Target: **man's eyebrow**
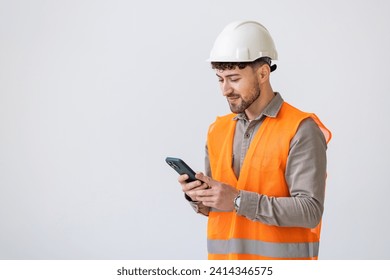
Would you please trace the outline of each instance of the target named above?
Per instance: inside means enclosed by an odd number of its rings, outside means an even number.
[[[240,76],[240,74],[230,74],[223,77],[221,76],[216,73],[216,76],[219,78],[224,78],[225,77],[226,78],[234,76]]]

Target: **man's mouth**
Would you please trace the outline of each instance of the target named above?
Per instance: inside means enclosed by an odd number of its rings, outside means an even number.
[[[232,95],[227,97],[228,101],[234,101],[240,98],[240,96],[238,95]]]

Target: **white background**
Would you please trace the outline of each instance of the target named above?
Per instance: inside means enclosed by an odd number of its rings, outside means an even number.
[[[306,1],[212,0],[182,1],[178,0],[100,1],[77,0],[59,1],[0,0],[0,259],[206,259],[206,219],[194,213],[185,200],[177,182],[177,175],[163,162],[166,156],[180,156],[196,170],[203,170],[204,145],[208,126],[216,117],[229,112],[228,106],[218,89],[217,80],[206,59],[217,35],[231,21],[243,19],[257,20],[265,25],[272,35],[279,53],[278,70],[271,75],[273,89],[280,92],[285,100],[303,110],[316,113],[334,134],[328,149],[328,177],[320,259],[390,259],[389,182],[390,131],[389,94],[390,35],[389,2],[385,0],[349,1]]]

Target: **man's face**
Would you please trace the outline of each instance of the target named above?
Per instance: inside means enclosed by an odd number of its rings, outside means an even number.
[[[216,74],[218,78],[221,90],[224,96],[226,96],[228,102],[231,110],[234,113],[242,113],[248,108],[259,98],[260,94],[260,88],[255,71],[250,67],[248,66],[243,69],[236,68],[232,70],[216,70]]]

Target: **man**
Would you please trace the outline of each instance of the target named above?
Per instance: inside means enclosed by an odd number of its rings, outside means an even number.
[[[318,259],[321,219],[323,211],[326,173],[326,148],[332,134],[315,115],[303,112],[284,102],[280,94],[273,91],[270,82],[270,73],[277,68],[271,62],[277,59],[277,53],[272,39],[266,28],[256,21],[232,22],[226,26],[215,42],[209,59],[218,79],[222,93],[227,98],[232,114],[220,117],[210,126],[207,139],[206,152],[206,175],[197,172],[197,181],[186,183],[187,175],[180,176],[178,180],[195,211],[208,217],[208,247],[209,259]]]

